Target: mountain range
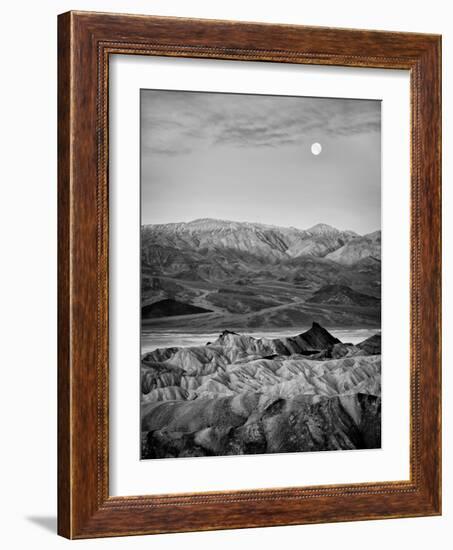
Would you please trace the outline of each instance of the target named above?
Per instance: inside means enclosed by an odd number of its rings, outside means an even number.
[[[160,302],[146,318],[146,322],[173,327],[187,325],[187,314],[195,326],[209,326],[217,328],[235,328],[269,326],[291,326],[316,320],[327,326],[379,326],[380,317],[381,243],[380,230],[363,236],[349,230],[343,230],[321,223],[307,229],[203,218],[188,222],[141,226],[142,283],[142,307],[149,311],[149,306]],[[194,307],[205,311],[192,314]]]
[[[269,261],[296,258],[304,256],[327,257],[340,263],[349,264],[370,256],[380,259],[380,231],[367,235],[361,236],[351,230],[340,230],[326,224],[320,223],[304,231],[293,227],[288,228],[247,222],[238,222],[206,218],[187,222],[156,225],[145,225],[142,229],[142,241],[145,249],[151,244],[161,247],[197,251],[203,254],[214,252],[244,253]],[[354,246],[350,246],[353,240]]]

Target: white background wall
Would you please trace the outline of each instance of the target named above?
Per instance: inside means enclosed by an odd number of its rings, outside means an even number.
[[[201,549],[237,546],[262,548],[306,546],[318,548],[378,549],[409,546],[413,549],[452,548],[448,533],[453,533],[452,417],[453,409],[453,376],[450,371],[453,356],[449,348],[448,330],[452,325],[451,297],[452,255],[452,164],[447,154],[452,148],[453,118],[451,112],[453,89],[453,20],[449,2],[440,0],[406,2],[391,0],[371,2],[345,0],[256,2],[241,0],[191,0],[127,1],[73,0],[29,2],[18,0],[2,4],[1,17],[0,160],[0,253],[0,353],[2,380],[0,398],[0,492],[1,544],[8,549],[27,547],[53,549],[73,544],[83,548],[171,548],[175,546]],[[443,34],[444,162],[444,249],[444,517],[290,527],[89,541],[71,543],[55,535],[56,514],[56,126],[57,14],[70,9],[184,16],[437,33]]]

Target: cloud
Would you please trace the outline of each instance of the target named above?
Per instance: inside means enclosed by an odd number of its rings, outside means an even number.
[[[380,132],[380,102],[369,100],[331,99],[233,94],[151,90],[144,90],[141,97],[142,147],[144,154],[178,155],[214,147],[275,147],[300,143],[305,138],[340,137]]]

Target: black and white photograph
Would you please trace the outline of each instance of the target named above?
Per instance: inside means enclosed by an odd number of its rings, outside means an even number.
[[[408,3],[314,2],[150,1],[48,0],[27,3],[20,0],[3,4],[3,85],[0,90],[4,141],[2,163],[2,373],[2,538],[4,549],[67,550],[71,540],[80,549],[171,550],[175,544],[187,550],[284,549],[300,545],[318,550],[381,550],[400,542],[412,550],[450,550],[453,519],[453,429],[452,347],[448,338],[453,319],[453,189],[453,162],[442,145],[453,140],[453,21],[446,2]]]
[[[141,228],[141,367],[140,385],[141,459],[147,459],[375,449],[381,448],[381,101],[373,100],[141,89],[140,98]]]

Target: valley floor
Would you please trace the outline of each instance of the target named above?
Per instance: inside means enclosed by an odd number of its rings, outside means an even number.
[[[142,322],[144,326],[174,329],[188,326],[202,330],[208,328],[223,330],[227,328],[239,330],[301,326],[309,326],[314,319],[323,326],[373,328],[380,326],[380,300],[374,296],[353,291],[348,287],[339,285],[329,287],[306,283],[302,284],[265,278],[256,279],[252,282],[244,281],[240,284],[224,281],[221,285],[217,282],[184,280],[161,276],[152,278],[154,286],[148,290],[143,290],[142,301]],[[169,306],[167,315],[161,304],[176,302],[180,306],[195,307],[205,311],[191,314],[190,309],[179,315]],[[323,295],[313,298],[315,292],[319,292],[319,288],[335,288],[335,295]],[[154,305],[158,309],[154,314],[146,315],[144,309]],[[342,288],[355,293],[352,297],[343,295]],[[362,295],[376,303],[360,302]],[[168,300],[169,296],[174,296],[174,300]]]

